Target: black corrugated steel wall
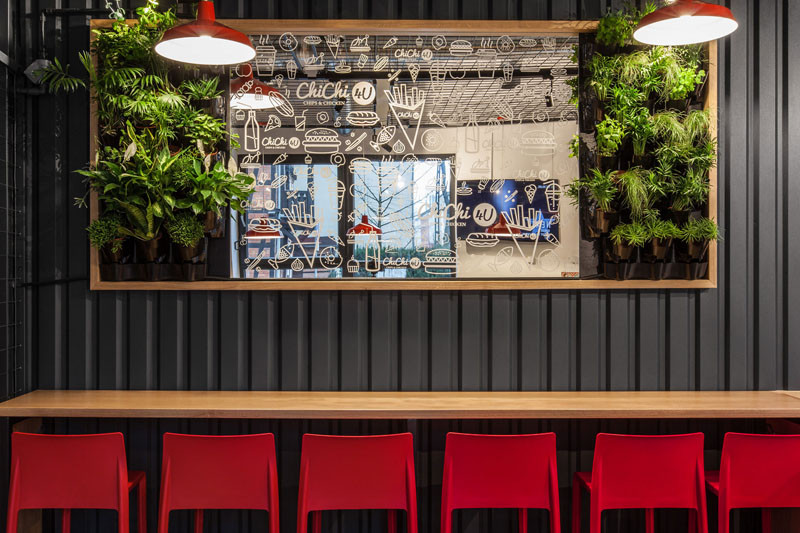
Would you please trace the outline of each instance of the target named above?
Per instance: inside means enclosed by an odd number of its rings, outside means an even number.
[[[27,388],[367,390],[548,390],[747,389],[800,388],[800,284],[791,273],[800,271],[800,121],[800,3],[793,0],[734,0],[730,2],[741,28],[720,46],[719,220],[725,238],[720,244],[719,289],[706,291],[400,292],[251,292],[172,292],[92,293],[87,291],[86,213],[71,205],[84,188],[71,170],[84,165],[88,155],[87,103],[85,94],[32,100],[30,131],[34,182],[33,277],[43,284],[35,290],[32,329],[33,366],[27,369]],[[64,431],[126,430],[132,467],[149,470],[152,516],[156,506],[160,433],[166,430],[227,432],[275,430],[280,444],[284,532],[293,530],[299,443],[301,432],[371,432],[413,430],[417,436],[422,531],[436,531],[443,436],[450,429],[499,432],[553,430],[559,433],[561,486],[567,488],[572,470],[590,466],[593,437],[598,430],[643,431],[706,430],[709,450],[717,450],[726,423],[526,422],[343,422],[85,421],[53,426]],[[617,2],[598,0],[301,0],[295,1],[219,0],[216,7],[220,18],[294,18],[593,19]],[[48,50],[77,66],[76,52],[87,46],[86,18],[57,19],[49,25]],[[102,0],[40,0],[27,20],[26,40],[32,59],[38,39],[38,7],[102,7]],[[508,531],[511,514],[472,513],[462,520],[463,531]],[[256,515],[232,514],[211,521],[233,531],[264,523]],[[107,531],[109,516],[76,518],[87,531]],[[338,524],[375,532],[378,524],[346,516]],[[633,525],[611,517],[614,531]]]

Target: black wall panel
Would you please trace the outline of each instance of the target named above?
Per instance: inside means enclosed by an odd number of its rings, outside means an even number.
[[[800,388],[800,283],[791,273],[800,271],[800,128],[800,3],[792,0],[730,0],[741,28],[719,46],[719,221],[724,238],[720,245],[719,289],[704,291],[293,292],[142,292],[92,293],[87,290],[88,251],[85,235],[88,214],[72,205],[84,188],[73,171],[88,159],[87,95],[30,97],[29,164],[33,185],[32,250],[33,304],[26,388],[246,390],[685,390]],[[161,432],[168,430],[203,432],[275,431],[279,441],[283,532],[293,530],[300,437],[304,431],[353,433],[412,430],[416,436],[421,531],[437,531],[443,438],[447,430],[506,432],[553,430],[559,434],[559,463],[565,519],[571,472],[590,466],[593,438],[599,430],[647,432],[705,430],[712,464],[726,429],[762,429],[758,423],[507,421],[426,422],[166,421],[50,421],[50,429],[62,431],[124,430],[127,437],[131,466],[148,470],[152,519],[156,510]],[[294,1],[218,0],[219,18],[293,18],[592,19],[623,2],[597,0],[300,0]],[[78,66],[77,53],[88,45],[87,16],[48,19],[46,53]],[[104,7],[102,0],[17,0],[28,14],[22,21],[30,60],[38,55],[38,10],[44,7]],[[505,512],[463,514],[461,531],[509,531],[515,519]],[[211,515],[211,531],[254,531],[266,522],[255,513]],[[383,517],[345,514],[331,518],[336,530],[380,531]],[[77,513],[76,531],[108,531],[110,517]],[[628,531],[641,524],[638,516],[619,521],[612,513],[609,530]],[[188,531],[187,517],[179,517],[176,530]]]

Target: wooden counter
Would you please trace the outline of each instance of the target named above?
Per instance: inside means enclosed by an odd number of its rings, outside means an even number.
[[[323,419],[525,419],[687,418],[800,418],[800,391],[720,391],[564,392],[306,392],[192,391],[53,391],[38,390],[0,403],[0,417],[168,418]]]

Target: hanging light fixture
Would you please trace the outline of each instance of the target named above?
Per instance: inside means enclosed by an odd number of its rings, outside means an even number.
[[[695,44],[715,40],[730,34],[737,29],[738,24],[729,8],[721,5],[711,4],[697,0],[675,0],[673,3],[658,9],[642,18],[633,34],[635,40],[644,44],[665,46]]]
[[[235,65],[252,60],[256,53],[248,37],[240,32],[216,22],[213,2],[209,0],[199,0],[197,20],[167,30],[155,48],[156,53],[168,59],[180,62],[201,65]]]

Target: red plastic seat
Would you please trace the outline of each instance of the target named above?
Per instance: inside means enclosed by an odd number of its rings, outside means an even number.
[[[405,510],[407,514],[408,533],[417,533],[417,508],[412,435],[408,432],[403,434],[371,436],[334,436],[307,434],[303,435],[298,506],[298,533],[307,533],[308,514],[312,512],[313,532],[319,533],[321,529],[321,510],[389,509],[388,528],[390,533],[395,533],[397,526],[397,510]]]
[[[556,462],[556,437],[554,433],[523,435],[482,435],[455,433],[447,433],[442,491],[441,533],[452,533],[452,513],[454,509],[481,508],[519,508],[519,528],[521,533],[527,532],[527,508],[549,509],[550,515],[551,533],[560,533],[558,485]]]
[[[592,472],[576,472],[573,483],[573,533],[580,533],[580,505],[581,487],[590,492],[590,533],[601,533],[601,511],[612,509],[646,509],[646,532],[654,533],[654,508],[690,508],[689,533],[707,533],[703,461],[703,433],[685,435],[650,436],[597,434]]]
[[[278,481],[274,434],[261,434],[222,436],[190,435],[165,433],[163,439],[162,473],[158,533],[167,533],[169,525],[169,514],[171,510],[195,509],[195,532],[203,533],[203,509],[252,509],[269,511],[269,533],[279,533]]]
[[[762,508],[762,531],[769,533],[771,529],[771,517],[769,508],[800,507],[800,435],[763,435],[732,433],[726,433],[723,445],[720,471],[711,471],[706,473],[706,482],[709,489],[719,497],[719,533],[729,533],[730,510],[738,508]]]
[[[16,533],[19,511],[23,509],[62,509],[62,533],[70,533],[71,509],[112,509],[118,512],[119,533],[129,533],[129,492],[136,487],[138,495],[138,533],[146,533],[146,477],[144,472],[127,470],[124,438],[121,433],[82,435],[51,435],[16,432],[12,434],[11,467],[7,527],[8,533]]]

